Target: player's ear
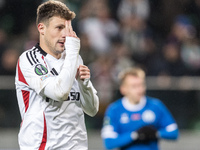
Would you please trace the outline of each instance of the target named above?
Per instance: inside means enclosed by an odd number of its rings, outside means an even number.
[[[46,26],[42,23],[39,23],[37,27],[40,34],[43,35],[44,35],[45,27]]]
[[[120,92],[122,95],[126,95],[126,88],[123,84],[119,86],[121,87],[119,88]]]

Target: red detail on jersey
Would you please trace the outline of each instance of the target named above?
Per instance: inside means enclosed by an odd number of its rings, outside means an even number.
[[[44,125],[43,136],[41,144],[38,150],[44,150],[46,145],[47,139],[47,130],[46,123],[45,114],[44,117]]]
[[[47,68],[47,65],[44,59],[44,56],[42,56],[42,58]]]
[[[135,120],[140,120],[141,119],[141,115],[138,113],[134,114],[132,114],[131,117],[131,119],[137,121]]]
[[[18,66],[17,64],[18,70],[18,80],[26,84],[27,85],[28,85],[22,73],[19,65],[19,60],[18,62]]]
[[[22,90],[22,94],[24,102],[25,108],[25,112],[26,112],[29,106],[29,98],[30,92],[28,91]]]

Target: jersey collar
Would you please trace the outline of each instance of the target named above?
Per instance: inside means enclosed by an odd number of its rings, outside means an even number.
[[[135,104],[131,104],[126,97],[123,97],[122,100],[122,104],[124,107],[126,109],[130,111],[139,111],[145,107],[146,103],[146,97],[144,97],[146,96],[142,97],[139,103],[134,105]]]
[[[39,45],[39,44],[38,42],[35,46],[40,52],[43,56],[46,56],[47,54]]]

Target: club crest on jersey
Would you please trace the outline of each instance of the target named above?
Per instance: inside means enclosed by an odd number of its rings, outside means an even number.
[[[155,121],[156,117],[155,113],[151,110],[147,110],[143,112],[142,116],[142,120],[147,123],[153,123]]]
[[[48,73],[48,70],[41,64],[37,64],[35,67],[35,73],[38,75],[44,75]]]
[[[128,114],[124,113],[121,115],[120,122],[124,124],[125,124],[129,122],[129,118]]]

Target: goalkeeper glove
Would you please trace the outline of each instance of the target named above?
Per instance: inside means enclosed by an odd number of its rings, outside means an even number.
[[[145,126],[143,127],[142,127],[136,131],[132,132],[131,136],[132,136],[133,139],[139,142],[147,142],[151,141],[156,140],[158,139],[157,134],[157,130],[152,126]]]

